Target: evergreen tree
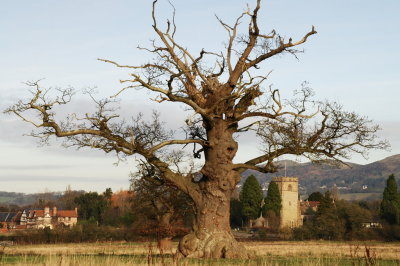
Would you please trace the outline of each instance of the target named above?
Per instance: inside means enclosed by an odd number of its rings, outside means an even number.
[[[278,186],[275,182],[270,182],[268,189],[267,196],[266,196],[263,208],[263,214],[266,215],[269,211],[273,211],[277,217],[278,215],[279,217],[282,206],[282,201]]]
[[[263,194],[262,189],[259,183],[256,178],[251,174],[246,180],[243,185],[243,187],[240,193],[240,199],[242,206],[242,214],[247,220],[252,219],[256,219],[260,215],[261,207],[261,203],[263,198]]]
[[[371,221],[372,217],[372,213],[368,210],[362,207],[358,204],[349,202],[344,200],[335,201],[338,212],[340,218],[344,227],[345,239],[350,240],[365,236],[371,232],[364,231],[363,223]]]
[[[387,184],[384,190],[383,195],[383,199],[381,203],[380,210],[380,216],[390,224],[400,224],[400,197],[397,188],[397,184],[395,178],[393,174],[391,174],[387,180]]]
[[[307,200],[310,201],[317,201],[321,202],[324,197],[324,195],[320,192],[312,192],[309,196]]]
[[[230,223],[232,228],[241,227],[243,226],[242,221],[242,207],[241,203],[239,199],[231,198],[230,211]]]
[[[75,198],[74,202],[78,205],[78,213],[79,217],[86,220],[94,221],[102,225],[104,218],[104,214],[109,207],[112,194],[111,188],[107,188],[106,191],[99,195],[97,192],[90,192],[82,194]]]
[[[317,215],[318,214],[320,214],[321,215],[326,213],[335,208],[334,201],[330,192],[328,191],[326,191],[323,197],[320,202],[320,204],[318,207]]]
[[[339,219],[339,215],[333,199],[331,193],[327,191],[321,201],[317,211],[314,223],[314,228],[316,235],[318,239],[334,240],[341,239],[343,235],[344,231],[344,227],[343,222]]]

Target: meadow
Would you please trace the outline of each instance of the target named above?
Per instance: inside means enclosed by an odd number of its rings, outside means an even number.
[[[276,242],[244,242],[247,248],[254,251],[258,257],[251,260],[210,260],[188,259],[177,259],[171,254],[175,251],[177,243],[174,243],[172,250],[160,251],[155,242],[128,243],[122,242],[67,244],[18,245],[6,246],[0,250],[0,265],[105,265],[109,266],[120,265],[400,265],[400,243],[366,242],[345,242],[311,241],[298,242],[292,241],[278,241]]]
[[[381,199],[382,197],[382,193],[343,193],[344,194],[340,194],[340,199],[348,201],[359,201],[375,199]]]

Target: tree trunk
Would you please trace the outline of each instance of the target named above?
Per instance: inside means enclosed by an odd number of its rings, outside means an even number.
[[[157,240],[160,251],[163,252],[172,250],[172,242],[173,232],[171,231],[172,227],[171,221],[173,214],[173,210],[171,210],[169,206],[167,206],[164,204],[160,204],[160,209],[164,208],[166,208],[169,210],[162,213],[157,217],[159,224],[159,229],[161,229],[160,235],[159,235]],[[159,210],[159,213],[163,211]]]
[[[204,204],[200,205],[197,205],[197,213],[194,227],[192,232],[182,238],[179,244],[178,252],[185,257],[208,258],[249,258],[251,257],[243,245],[237,242],[232,235],[229,220],[229,199],[224,196],[221,190],[215,189],[213,194],[204,195]]]
[[[232,169],[232,160],[236,153],[237,149],[237,145],[232,136],[234,130],[230,130],[227,122],[221,119],[213,125],[212,129],[208,130],[207,134],[209,145],[205,150],[205,164],[201,171],[203,177],[199,183],[201,191],[201,196],[193,199],[195,203],[197,212],[192,232],[182,238],[179,244],[178,253],[186,257],[207,258],[247,258],[252,257],[242,244],[238,243],[234,238],[231,232],[230,223],[230,199],[240,179],[240,174]]]

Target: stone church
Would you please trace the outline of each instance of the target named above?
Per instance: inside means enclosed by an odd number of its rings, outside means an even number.
[[[292,228],[298,227],[302,226],[303,222],[301,215],[301,210],[300,205],[298,185],[298,177],[276,177],[272,179],[272,182],[275,182],[278,186],[280,193],[282,201],[282,207],[280,215],[280,227],[283,228],[287,227]]]
[[[294,228],[302,226],[303,222],[303,219],[301,215],[301,210],[300,205],[298,185],[298,177],[274,177],[271,182],[275,182],[278,186],[282,201],[282,206],[280,214],[280,228]],[[261,216],[254,220],[250,220],[250,227],[258,228],[263,227],[268,227],[268,219]]]

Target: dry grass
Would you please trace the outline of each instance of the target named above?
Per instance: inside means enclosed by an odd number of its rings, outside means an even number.
[[[13,255],[27,254],[32,255],[100,255],[141,255],[146,254],[151,247],[156,255],[160,252],[156,249],[157,245],[156,243],[137,243],[115,242],[110,242],[108,243],[85,243],[77,244],[73,243],[59,244],[55,244],[23,245],[18,245],[11,247],[7,248],[6,254]]]
[[[351,257],[356,255],[363,256],[365,251],[365,247],[369,248],[376,255],[377,259],[389,259],[400,260],[400,243],[398,242],[387,243],[371,241],[363,242],[340,242],[318,241],[281,241],[277,242],[249,242],[245,243],[248,248],[256,251],[257,255],[262,256],[268,255],[292,257],[305,256],[319,257],[324,256],[347,257]],[[357,254],[353,253],[357,250]]]
[[[109,266],[124,265],[400,265],[400,243],[367,242],[370,260],[366,260],[365,251],[365,243],[359,242],[331,242],[325,241],[283,242],[244,242],[245,246],[249,249],[256,251],[258,258],[254,260],[178,260],[173,259],[171,252],[166,252],[162,256],[154,243],[125,243],[121,242],[101,243],[63,244],[39,245],[19,245],[7,247],[2,257],[0,254],[0,265],[95,265],[105,265]],[[172,251],[176,251],[176,242]]]

